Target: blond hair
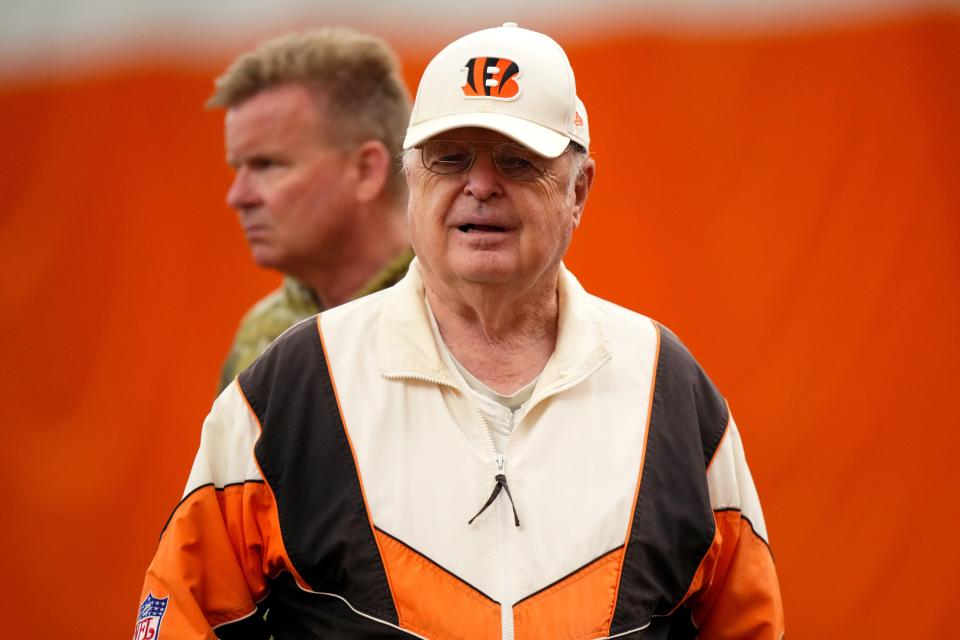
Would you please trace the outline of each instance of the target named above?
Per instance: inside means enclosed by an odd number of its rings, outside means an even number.
[[[215,82],[215,91],[205,105],[209,108],[233,108],[263,90],[284,84],[300,84],[308,88],[327,110],[326,135],[332,142],[348,147],[373,139],[382,141],[395,163],[389,190],[395,195],[405,194],[406,187],[400,169],[401,144],[410,116],[410,97],[401,77],[398,59],[387,43],[378,37],[342,27],[328,27],[280,36],[261,43],[257,48],[238,57]]]

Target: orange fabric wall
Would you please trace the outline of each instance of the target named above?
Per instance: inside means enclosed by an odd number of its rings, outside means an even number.
[[[951,407],[960,355],[960,16],[933,15],[835,29],[724,38],[643,35],[566,43],[590,114],[599,179],[567,262],[590,290],[659,319],[679,333],[727,396],[737,417],[763,502],[784,592],[789,635],[794,638],[941,638],[951,622],[958,494],[951,472],[960,423]],[[0,191],[7,199],[0,220],[0,334],[3,340],[2,414],[4,511],[1,605],[10,637],[123,637],[133,624],[142,577],[164,521],[180,497],[224,355],[241,312],[279,279],[250,265],[241,233],[222,200],[230,177],[222,162],[221,115],[200,109],[222,60],[194,72],[161,64],[120,69],[57,82],[0,85]],[[432,51],[404,49],[411,87]]]

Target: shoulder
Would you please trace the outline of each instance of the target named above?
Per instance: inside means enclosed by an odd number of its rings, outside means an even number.
[[[321,428],[328,436],[338,430],[329,431],[326,427],[336,427],[340,418],[333,373],[336,362],[347,357],[351,367],[369,371],[371,367],[360,367],[358,362],[375,342],[363,331],[368,324],[368,310],[375,302],[370,296],[330,310],[296,323],[275,340],[237,379],[237,383],[263,430],[263,436],[258,447],[258,455],[275,456],[277,447],[287,452],[282,455],[292,455],[297,443],[311,441],[311,429]],[[334,319],[339,330],[335,336],[328,335],[328,316]]]
[[[569,270],[561,265],[559,284],[560,316],[561,335],[577,334],[576,341],[582,343],[590,338],[586,337],[595,332],[606,348],[619,360],[646,360],[654,355],[657,344],[657,324],[646,316],[589,293]]]
[[[627,350],[623,346],[638,343],[652,345],[656,353],[653,377],[653,396],[651,404],[651,423],[657,425],[673,438],[686,440],[691,444],[699,442],[704,460],[709,461],[729,426],[729,411],[726,400],[692,353],[676,334],[664,325],[646,316],[601,298],[590,296],[595,305],[605,334],[610,341],[614,356]]]
[[[390,287],[399,282],[405,276],[414,257],[412,249],[408,247],[401,253],[390,261],[361,288],[354,297],[359,298],[371,294]]]
[[[357,336],[357,342],[369,341],[368,328],[375,327],[382,293],[376,293],[328,310],[297,322],[282,332],[240,376],[240,384],[248,398],[261,397],[266,393],[286,395],[293,389],[300,388],[309,381],[329,378],[326,345],[330,340],[347,339],[350,335]]]
[[[315,315],[319,310],[308,289],[300,283],[290,278],[286,278],[282,286],[264,297],[248,310],[241,320],[228,356],[223,368],[221,380],[222,389],[237,375],[246,368],[279,336],[297,322]]]
[[[675,333],[661,323],[647,316],[607,300],[588,294],[596,309],[605,332],[627,336],[641,334],[647,337],[651,336],[657,341],[658,363],[658,378],[662,374],[669,378],[666,382],[713,388],[713,384],[691,352]]]
[[[294,324],[319,312],[317,305],[313,302],[308,293],[298,290],[302,285],[285,281],[284,285],[269,294],[256,303],[242,318],[234,342],[234,350],[252,350],[255,356],[262,352],[266,346]]]
[[[598,316],[605,327],[628,332],[635,332],[656,333],[660,325],[654,320],[640,313],[607,300],[587,293],[587,298],[596,310]]]
[[[274,339],[293,324],[303,319],[314,315],[319,312],[319,308],[308,289],[301,283],[289,277],[284,280],[283,285],[260,300],[250,308],[241,321],[237,336],[238,342],[242,338],[272,334]]]
[[[323,356],[318,331],[319,315],[300,320],[287,327],[273,340],[266,345],[262,353],[258,356],[244,374],[257,367],[260,376],[269,371],[273,371],[279,368],[296,368],[309,363],[314,360],[318,355]]]
[[[315,389],[317,379],[326,377],[326,365],[317,327],[318,317],[314,316],[294,324],[268,346],[265,351],[237,376],[237,382],[243,395],[262,424],[266,423],[265,417],[268,410],[288,403],[295,397],[306,398],[311,396],[311,389]]]
[[[708,375],[681,340],[668,328],[658,324],[659,337],[659,349],[651,421],[656,420],[675,429],[682,425],[696,426],[695,434],[699,437],[704,463],[709,463],[729,426],[730,416],[727,402]]]
[[[333,308],[324,311],[322,315],[322,324],[325,334],[327,325],[351,324],[349,325],[363,324],[376,321],[378,317],[384,300],[389,293],[390,286],[355,299]]]

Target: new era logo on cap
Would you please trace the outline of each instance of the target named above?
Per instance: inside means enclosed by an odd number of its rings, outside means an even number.
[[[464,96],[469,98],[480,97],[486,97],[500,99],[514,99],[519,95],[520,87],[517,80],[520,72],[519,66],[513,61],[496,57],[476,57],[469,60],[461,71],[465,75],[461,88]]]

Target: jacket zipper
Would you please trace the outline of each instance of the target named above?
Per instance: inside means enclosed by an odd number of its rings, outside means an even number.
[[[513,524],[511,517],[515,511],[512,499],[509,508],[506,503],[507,496],[500,495],[496,505],[497,509],[498,533],[500,547],[502,600],[501,601],[501,640],[514,640],[513,597],[508,568],[508,537]],[[608,356],[576,378],[566,383],[552,388],[534,402],[531,403],[521,412],[511,413],[511,422],[509,432],[504,447],[504,453],[497,453],[489,427],[481,415],[483,423],[487,430],[488,439],[494,452],[497,472],[506,476],[506,454],[518,425],[534,406],[546,399],[579,384],[607,362]]]
[[[509,541],[510,529],[513,524],[507,513],[512,509],[515,514],[515,508],[511,499],[509,510],[506,503],[507,496],[501,495],[497,503],[497,523],[500,551],[501,589],[502,593],[501,604],[501,640],[514,640],[513,599],[509,569]],[[495,460],[498,473],[503,474],[506,478],[506,458],[505,453],[496,453]],[[511,425],[504,448],[508,449],[515,425],[513,413],[511,412]],[[489,439],[493,447],[492,434]]]
[[[499,555],[499,566],[501,589],[501,640],[514,640],[513,609],[509,578],[507,549],[509,530],[504,502],[507,498],[502,490],[495,501]],[[477,417],[484,429],[490,449],[494,455],[495,476],[501,473],[505,475],[506,459],[505,454],[498,452],[485,416],[466,390],[454,383],[425,375],[404,372],[397,374],[383,374],[389,378],[405,377],[450,387],[458,391],[465,399],[473,414]],[[505,449],[509,447],[515,425],[514,418],[511,416],[511,429],[505,445]]]

